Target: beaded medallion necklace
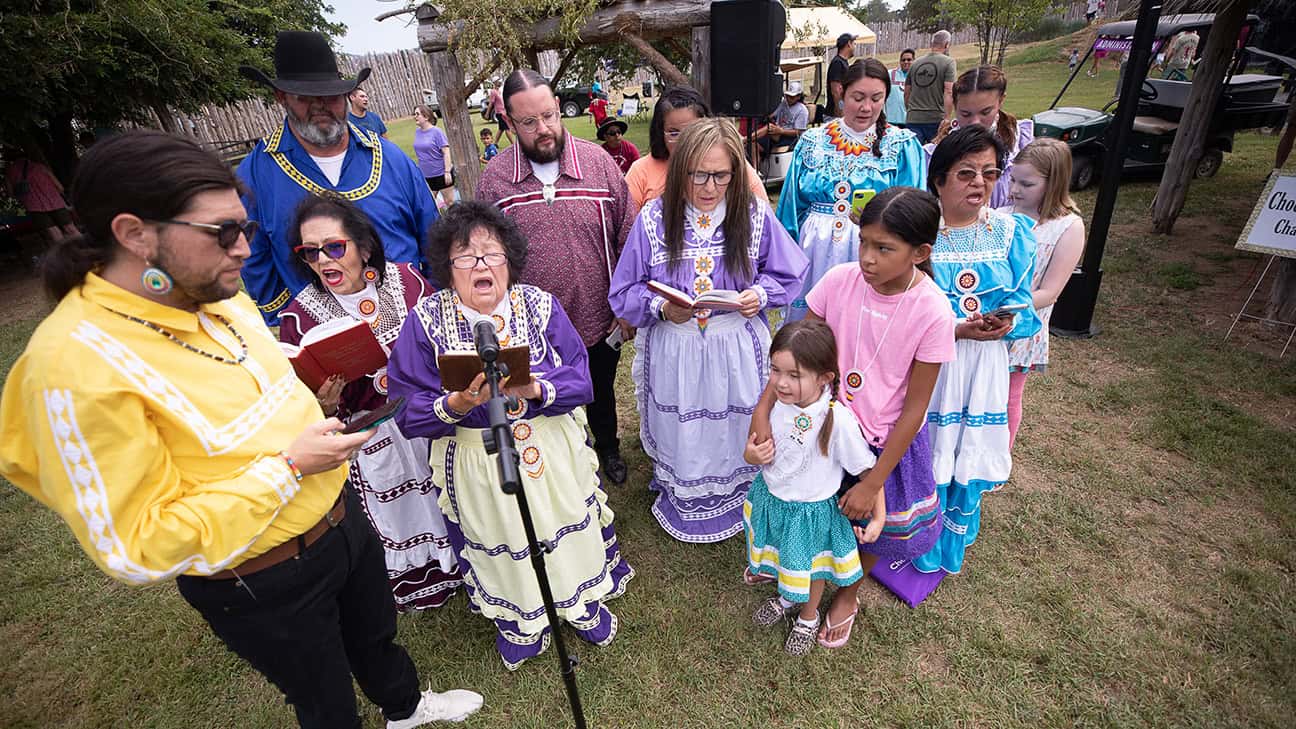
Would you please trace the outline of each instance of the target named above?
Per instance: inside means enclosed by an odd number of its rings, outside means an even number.
[[[177,337],[169,331],[144,319],[120,312],[114,309],[104,306],[109,311],[125,319],[146,327],[160,334],[172,342],[191,352],[199,354],[221,363],[231,365],[240,365],[246,360],[249,350],[245,340],[232,325],[229,320],[218,314],[209,315],[224,325],[237,340],[241,348],[241,352],[236,359],[232,359],[205,351],[187,343]]]

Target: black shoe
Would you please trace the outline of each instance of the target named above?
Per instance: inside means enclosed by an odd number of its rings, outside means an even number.
[[[598,456],[601,470],[606,478],[613,483],[619,485],[624,484],[628,475],[628,469],[618,449],[611,449],[606,451],[599,451]]]

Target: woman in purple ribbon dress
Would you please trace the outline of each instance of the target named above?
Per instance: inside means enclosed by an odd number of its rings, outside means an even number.
[[[584,639],[601,647],[613,641],[618,621],[603,603],[623,593],[634,572],[621,557],[610,510],[597,476],[598,458],[586,442],[584,406],[593,396],[586,348],[566,313],[551,294],[520,282],[528,245],[515,224],[490,203],[461,201],[447,209],[430,231],[427,258],[434,279],[445,287],[414,308],[393,350],[388,369],[392,396],[406,396],[408,405],[396,419],[406,436],[432,438],[431,468],[472,609],[495,623],[497,649],[510,670],[547,648],[550,633],[516,500],[500,490],[496,456],[486,453],[482,435],[489,426],[486,406],[490,393],[480,374],[462,390],[450,391],[443,385],[439,355],[475,352],[473,324],[492,321],[501,346],[528,345],[531,384],[504,388],[517,402],[508,413],[521,462],[520,469],[538,538],[555,546],[544,558],[558,613]]]
[[[638,327],[633,368],[640,417],[642,446],[655,464],[651,488],[659,493],[651,511],[666,532],[684,542],[716,542],[742,532],[742,504],[758,468],[743,461],[750,416],[767,382],[770,335],[764,310],[785,305],[798,293],[809,261],[767,206],[753,198],[742,177],[745,169],[740,138],[731,121],[705,118],[686,127],[671,157],[664,196],[646,204],[633,226],[612,279],[609,301],[615,314]],[[692,297],[713,290],[738,291],[738,310],[692,309],[670,301],[649,288],[650,281],[666,284]]]
[[[311,281],[280,314],[280,340],[296,346],[312,328],[338,320],[358,320],[368,322],[381,346],[390,350],[411,308],[432,290],[411,264],[385,262],[380,237],[363,211],[343,198],[308,196],[298,208],[291,241],[295,264]],[[398,608],[404,611],[439,607],[447,601],[462,582],[441,511],[437,504],[427,460],[429,445],[425,438],[405,438],[391,421],[378,425],[376,434],[351,462],[350,481],[384,547],[388,576]],[[329,379],[316,394],[324,413],[350,422],[387,403],[387,369],[383,367],[348,384],[340,376]]]

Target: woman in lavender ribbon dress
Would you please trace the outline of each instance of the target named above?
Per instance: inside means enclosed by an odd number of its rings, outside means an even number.
[[[799,290],[809,261],[766,205],[754,200],[745,183],[741,141],[733,124],[725,119],[704,119],[687,126],[671,156],[664,196],[646,204],[632,228],[612,280],[609,298],[614,313],[638,327],[633,374],[641,420],[641,442],[655,465],[651,488],[659,493],[652,512],[666,532],[685,542],[716,542],[742,532],[742,507],[748,487],[758,469],[742,460],[750,418],[767,380],[770,334],[763,310],[787,304]],[[695,296],[714,289],[741,291],[738,311],[694,310],[670,302],[647,287],[652,280]]]
[[[298,208],[291,244],[295,251],[294,261],[311,280],[281,314],[280,340],[295,345],[314,327],[342,318],[368,322],[384,349],[393,345],[410,309],[432,289],[410,264],[385,262],[381,241],[369,219],[353,204],[341,198],[308,196]],[[404,611],[438,607],[448,600],[462,582],[441,511],[432,492],[432,477],[426,461],[430,446],[425,438],[404,438],[392,422],[378,425],[378,432],[351,462],[350,482],[360,496],[366,514],[384,546],[388,575],[398,608]],[[348,383],[334,376],[316,394],[325,413],[350,422],[387,403],[386,367]]]
[[[550,641],[549,628],[515,499],[499,489],[496,457],[486,453],[482,436],[488,425],[486,402],[490,394],[480,375],[462,391],[446,390],[437,358],[446,353],[474,353],[473,324],[493,321],[501,346],[528,345],[531,384],[505,388],[518,404],[508,413],[521,462],[521,472],[538,539],[552,541],[555,549],[544,557],[558,613],[582,638],[600,646],[612,642],[618,622],[603,602],[622,594],[634,572],[621,557],[610,510],[597,476],[598,457],[586,443],[584,405],[593,398],[585,345],[556,299],[537,287],[519,284],[528,245],[515,225],[491,204],[463,201],[448,208],[430,231],[427,258],[435,280],[446,287],[421,302],[412,312],[393,350],[388,370],[392,395],[406,396],[407,406],[396,419],[406,436],[432,438],[431,468],[473,610],[495,622],[496,645],[506,666],[511,669],[542,652]]]

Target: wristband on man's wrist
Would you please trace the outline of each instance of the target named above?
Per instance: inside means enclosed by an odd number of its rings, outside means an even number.
[[[281,457],[290,469],[297,482],[301,482],[305,478],[303,474],[291,457],[289,457],[286,453],[281,451],[278,455]]]

